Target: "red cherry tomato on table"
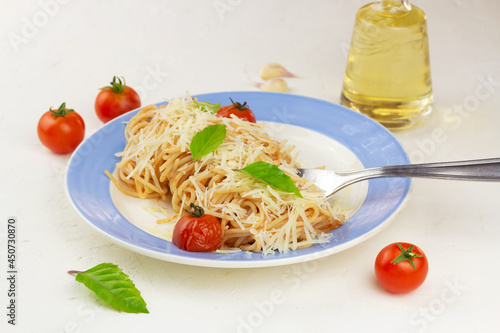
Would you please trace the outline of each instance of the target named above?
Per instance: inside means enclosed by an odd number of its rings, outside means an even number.
[[[85,133],[85,125],[81,116],[72,109],[67,109],[65,103],[62,103],[60,107],[56,110],[50,108],[49,111],[45,112],[40,119],[37,126],[37,133],[40,140],[43,145],[55,153],[62,154],[73,152],[79,144],[83,141]]]
[[[401,242],[403,243],[394,243],[389,245],[382,249],[376,258],[375,263],[375,272],[377,279],[382,286],[387,290],[394,293],[406,293],[417,289],[426,279],[428,271],[428,264],[427,257],[421,249],[414,245]]]
[[[97,96],[95,102],[95,112],[100,120],[105,123],[127,112],[140,107],[141,105],[140,97],[134,89],[126,85],[124,78],[123,81],[115,76],[114,76],[110,86],[103,87]]]
[[[238,102],[234,102],[230,97],[232,104],[227,106],[221,107],[216,115],[219,117],[223,117],[230,118],[233,114],[237,117],[244,120],[251,122],[256,123],[256,119],[252,110],[247,106],[246,101],[242,104]]]
[[[174,228],[172,241],[179,249],[191,252],[210,252],[221,248],[222,242],[222,230],[220,221],[214,215],[204,214],[203,208],[195,205],[192,202],[190,206],[194,211],[188,211],[188,214],[184,215],[177,223]]]

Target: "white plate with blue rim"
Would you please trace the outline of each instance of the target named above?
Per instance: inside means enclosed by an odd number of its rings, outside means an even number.
[[[75,151],[69,161],[65,181],[66,191],[71,203],[84,221],[100,234],[124,248],[148,256],[171,262],[199,266],[233,268],[277,266],[302,262],[325,257],[352,247],[368,239],[388,226],[403,207],[408,198],[411,182],[409,178],[379,178],[355,184],[343,190],[335,196],[336,204],[342,205],[348,220],[341,226],[329,232],[329,242],[314,245],[308,248],[279,253],[267,254],[238,251],[201,253],[187,252],[179,249],[169,241],[169,223],[158,225],[157,220],[168,214],[168,203],[155,200],[146,200],[128,197],[116,189],[105,174],[105,170],[113,171],[119,158],[114,155],[125,147],[124,129],[126,122],[139,111],[133,110],[107,123],[83,142]],[[262,122],[275,138],[287,140],[295,146],[304,167],[316,167],[321,166],[340,171],[389,165],[409,163],[408,156],[396,139],[388,130],[368,117],[344,107],[322,100],[296,95],[262,92],[222,92],[197,95],[198,100],[225,105],[230,104],[230,98],[235,101],[246,102],[254,112],[258,122]],[[165,210],[158,211],[154,206],[163,206]]]

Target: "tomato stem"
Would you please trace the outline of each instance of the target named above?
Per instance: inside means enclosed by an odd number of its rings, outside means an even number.
[[[237,109],[241,111],[243,111],[249,108],[249,107],[246,102],[246,101],[242,104],[238,102],[234,102],[231,98],[229,98],[233,105],[232,109]]]
[[[191,215],[196,218],[201,217],[204,215],[204,209],[200,206],[198,206],[191,202],[190,207],[194,209],[191,211],[190,211],[187,209],[184,210]]]
[[[50,112],[52,116],[59,117],[63,117],[67,114],[74,111],[75,110],[71,109],[66,110],[66,105],[64,101],[57,110],[50,108],[49,109]]]
[[[404,261],[408,261],[412,267],[416,270],[415,263],[414,265],[413,258],[419,257],[423,257],[423,256],[412,252],[414,245],[411,245],[406,251],[400,243],[397,243],[397,245],[401,251],[402,253],[393,260],[390,262],[394,265]]]
[[[106,86],[99,89],[101,90],[106,89],[111,89],[116,93],[122,93],[125,88],[126,84],[125,80],[123,76],[122,76],[121,80],[119,77],[114,76],[112,81],[110,82],[110,86]],[[123,78],[123,83],[122,81]]]

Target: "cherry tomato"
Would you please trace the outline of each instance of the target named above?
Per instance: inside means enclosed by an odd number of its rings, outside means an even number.
[[[426,279],[428,271],[428,261],[426,256],[422,250],[416,246],[408,243],[400,242],[402,243],[393,243],[383,248],[375,259],[375,274],[380,284],[387,290],[394,293],[406,293],[417,289]]]
[[[232,104],[227,106],[221,107],[216,115],[219,117],[223,117],[230,118],[233,114],[239,118],[251,122],[256,123],[256,119],[252,110],[247,106],[246,101],[242,104],[238,102],[234,102],[230,97]]]
[[[110,86],[103,87],[97,96],[95,102],[95,112],[100,120],[105,123],[127,112],[140,107],[141,105],[140,97],[134,89],[125,84],[125,79],[122,80],[114,76]]]
[[[220,248],[222,243],[222,230],[220,221],[215,217],[213,215],[205,214],[202,207],[191,204],[190,206],[194,211],[188,211],[188,214],[184,215],[177,223],[174,228],[173,235],[173,242],[179,249],[191,252],[209,252],[214,251]]]
[[[81,116],[72,109],[67,109],[65,103],[62,103],[60,107],[56,110],[51,108],[43,114],[38,123],[37,128],[37,133],[40,140],[43,145],[55,153],[62,154],[73,152],[79,144],[83,141],[85,133],[85,125]]]

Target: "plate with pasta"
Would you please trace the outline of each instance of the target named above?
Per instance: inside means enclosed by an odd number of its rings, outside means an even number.
[[[342,171],[367,167],[409,163],[406,153],[391,133],[370,118],[346,108],[326,101],[297,95],[262,92],[224,92],[192,96],[188,94],[134,110],[109,122],[83,142],[73,154],[68,164],[65,182],[68,199],[86,223],[113,242],[135,252],[166,261],[198,266],[235,268],[277,266],[321,258],[351,248],[381,231],[391,222],[407,200],[411,181],[405,178],[381,178],[355,184],[327,199],[319,188],[295,174],[298,167],[320,167]],[[177,222],[186,214],[190,206],[203,207],[204,213],[215,217],[221,232],[217,250],[208,252],[185,251],[174,244],[173,234]],[[232,116],[226,118],[218,117],[207,106],[231,104],[234,101],[246,102],[255,115],[256,123]],[[216,145],[199,157],[194,150],[198,145],[205,149],[215,141],[215,131],[210,137],[207,130],[222,129],[224,134]],[[272,167],[258,176],[244,171],[259,163]],[[283,177],[291,184],[293,191],[280,185]],[[198,142],[201,132],[205,141]]]

